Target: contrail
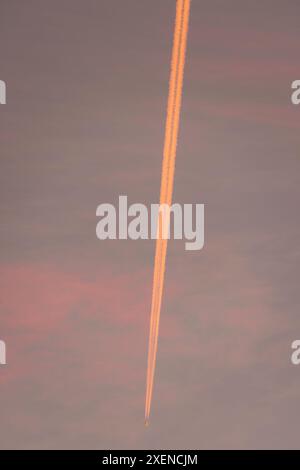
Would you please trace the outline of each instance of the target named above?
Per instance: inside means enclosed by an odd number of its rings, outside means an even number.
[[[160,196],[160,205],[172,206],[172,199],[176,156],[179,126],[183,84],[187,39],[190,11],[190,0],[177,0],[175,26],[168,102],[165,137]],[[150,326],[148,360],[145,413],[145,422],[148,426],[152,397],[155,367],[156,361],[157,347],[160,315],[164,281],[167,247],[168,240],[166,234],[168,230],[169,220],[169,213],[166,221],[164,212],[160,212],[158,220],[158,234],[156,246],[154,269]]]

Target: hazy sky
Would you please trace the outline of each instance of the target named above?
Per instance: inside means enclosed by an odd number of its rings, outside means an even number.
[[[143,449],[300,448],[299,421],[300,367],[290,365],[291,342],[300,338],[299,290],[300,262],[300,154],[300,107],[291,105],[291,82],[299,78],[300,0],[192,0],[192,7],[180,137],[176,169],[174,202],[206,204],[205,250],[186,252],[182,241],[170,242],[153,403],[150,428],[144,429],[144,403],[154,247],[154,241],[99,241],[96,237],[96,207],[103,202],[117,203],[119,194],[128,194],[129,202],[158,203],[175,0],[0,0],[0,79],[7,83],[7,105],[0,106],[0,226],[0,338],[6,342],[8,365],[0,368],[0,448]]]

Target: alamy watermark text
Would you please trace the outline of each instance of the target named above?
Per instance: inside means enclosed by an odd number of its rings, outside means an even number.
[[[137,203],[128,206],[127,196],[123,195],[119,197],[119,205],[117,209],[111,204],[101,204],[97,207],[96,214],[100,219],[96,227],[96,234],[98,239],[103,240],[109,239],[112,240],[124,240],[128,238],[132,240],[164,239],[174,238],[176,240],[186,240],[185,249],[189,251],[201,250],[204,245],[204,204],[186,204],[182,205],[178,204],[167,205],[151,204],[150,215],[147,207],[143,204]]]

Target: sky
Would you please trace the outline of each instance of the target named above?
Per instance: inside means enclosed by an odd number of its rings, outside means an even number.
[[[300,108],[291,104],[291,83],[299,78],[299,26],[300,4],[298,0],[192,0],[180,135],[175,174],[174,203],[205,203],[205,248],[200,251],[184,251],[184,241],[171,241],[169,245],[153,401],[150,427],[144,428],[144,405],[153,263],[155,241],[105,240],[96,239],[96,207],[103,202],[117,205],[119,195],[127,195],[130,203],[158,203],[175,4],[175,0],[26,0],[0,0],[0,78],[7,84],[7,104],[0,107],[0,279],[0,338],[7,346],[7,366],[0,366],[0,449],[220,449],[299,448],[299,410],[300,367],[291,365],[291,342],[300,338],[299,293]]]

